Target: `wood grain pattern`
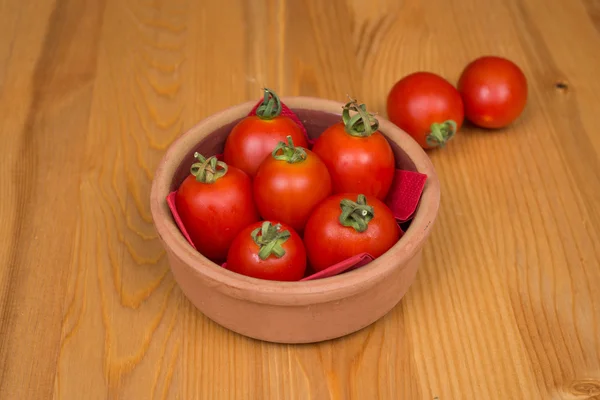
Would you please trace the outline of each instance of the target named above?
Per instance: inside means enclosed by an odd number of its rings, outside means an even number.
[[[600,79],[600,3],[596,0],[448,0],[360,1],[222,0],[218,2],[182,0],[2,0],[0,6],[0,239],[0,398],[13,399],[363,399],[600,399],[600,135]],[[488,52],[506,56],[521,65],[530,82],[530,98],[524,116],[511,127],[491,133],[467,126],[445,150],[430,153],[442,183],[442,209],[416,282],[402,302],[383,319],[354,335],[315,345],[290,346],[261,343],[227,331],[204,317],[186,300],[174,282],[152,224],[148,199],[153,171],[169,143],[197,121],[225,107],[257,97],[262,86],[272,87],[283,95],[310,95],[342,100],[351,93],[384,116],[387,90],[399,77],[422,68],[436,72],[455,82],[467,61]]]

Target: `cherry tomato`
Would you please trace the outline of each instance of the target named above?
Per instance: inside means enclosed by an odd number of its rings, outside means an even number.
[[[226,268],[234,272],[248,276],[261,279],[283,281],[296,281],[303,278],[307,264],[306,251],[301,238],[293,229],[285,224],[268,221],[261,221],[248,226],[237,235],[229,249]]]
[[[381,201],[373,196],[347,193],[332,195],[315,208],[306,225],[304,235],[304,241],[309,262],[313,269],[318,272],[346,259],[362,253],[367,253],[375,258],[380,256],[392,247],[400,238],[400,229],[390,209]]]
[[[194,154],[198,161],[192,165],[190,174],[178,188],[175,202],[177,211],[192,241],[200,253],[215,262],[221,262],[226,259],[228,248],[235,237],[243,228],[256,221],[260,220],[253,198],[251,180],[248,175],[239,169],[217,160],[215,156],[207,158],[198,153]]]
[[[505,127],[518,118],[524,110],[528,95],[527,80],[521,69],[513,62],[505,58],[493,56],[485,56],[472,61],[463,71],[458,82],[458,89],[464,101],[466,118],[479,127],[492,129]]]
[[[272,151],[280,141],[285,141],[287,136],[291,136],[295,144],[302,147],[309,147],[306,138],[302,130],[291,118],[281,115],[282,108],[280,100],[274,92],[268,89],[264,89],[264,101],[258,108],[255,115],[245,117],[233,127],[226,141],[224,149],[224,161],[228,164],[236,167],[244,171],[253,179],[259,166],[262,162]]]
[[[326,165],[331,175],[334,193],[349,192],[358,192],[384,199],[388,193],[394,177],[395,169],[395,158],[390,145],[384,136],[378,131],[379,123],[373,115],[367,112],[364,104],[358,105],[357,100],[352,100],[343,107],[342,120],[326,129],[315,141],[312,151],[320,157]],[[358,112],[350,117],[350,110]]]
[[[428,72],[416,72],[404,77],[395,84],[390,91],[387,98],[387,112],[389,120],[398,126],[414,138],[424,149],[428,149],[445,145],[461,127],[464,119],[464,112],[462,99],[457,89],[441,76]]]
[[[292,138],[288,136],[288,143],[281,142],[263,162],[259,168],[253,182],[254,199],[260,214],[266,220],[276,220],[287,224],[301,234],[308,218],[314,207],[332,193],[332,187],[330,175],[326,166],[318,156],[308,149],[294,146]]]

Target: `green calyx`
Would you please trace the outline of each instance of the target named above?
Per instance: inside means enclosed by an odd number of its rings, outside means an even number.
[[[356,202],[348,199],[344,199],[339,203],[342,211],[339,218],[339,222],[344,226],[349,227],[353,227],[358,232],[363,232],[367,230],[368,224],[374,217],[374,210],[372,206],[367,205],[366,196],[362,194],[359,194]]]
[[[433,123],[430,128],[432,130],[426,138],[426,142],[428,146],[433,147],[444,147],[447,142],[454,136],[457,130],[457,125],[455,121],[451,120],[448,120],[442,123]]]
[[[286,253],[282,246],[289,238],[291,235],[288,230],[281,231],[281,224],[272,225],[270,221],[264,221],[262,225],[251,232],[251,236],[253,240],[259,247],[259,252],[258,254],[261,260],[265,260],[272,255],[275,255],[275,257],[280,258]]]
[[[215,182],[220,178],[226,175],[228,168],[226,163],[220,161],[214,156],[209,157],[208,159],[196,151],[193,156],[199,161],[193,164],[190,169],[190,173],[195,176],[196,180],[203,183],[211,184]]]
[[[343,109],[342,118],[347,133],[356,137],[367,137],[376,132],[379,127],[379,123],[373,114],[367,112],[365,104],[358,104],[357,100],[350,98],[350,101],[344,105]],[[350,112],[355,111],[356,113],[351,116]]]
[[[272,153],[272,157],[278,160],[284,161],[291,164],[296,163],[303,161],[307,158],[307,154],[305,149],[301,147],[295,147],[293,143],[292,137],[288,135],[287,138],[287,143],[280,141],[274,149]]]
[[[264,88],[264,97],[262,102],[256,110],[256,115],[260,118],[266,120],[272,119],[280,115],[282,110],[282,105],[280,100],[276,93],[268,88]]]

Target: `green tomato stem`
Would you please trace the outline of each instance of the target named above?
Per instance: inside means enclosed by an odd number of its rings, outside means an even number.
[[[339,203],[342,210],[338,221],[344,226],[349,227],[353,227],[358,232],[363,232],[367,230],[368,224],[374,217],[374,210],[372,206],[367,205],[366,196],[362,194],[359,194],[356,202],[348,199],[344,199]]]
[[[289,134],[287,137],[287,144],[281,140],[272,152],[272,157],[278,160],[284,161],[291,164],[296,163],[303,161],[307,158],[307,154],[305,149],[301,147],[295,147],[292,138]]]
[[[358,104],[357,100],[350,98],[350,101],[344,105],[343,109],[342,118],[347,133],[356,137],[369,137],[378,130],[379,123],[375,116],[367,111],[365,104]],[[350,115],[350,111],[354,111],[357,113],[352,116]]]
[[[191,165],[190,173],[195,176],[196,180],[203,183],[211,184],[215,182],[220,178],[226,175],[228,168],[227,164],[219,160],[214,155],[208,158],[195,151],[194,156],[199,161]]]
[[[455,121],[451,120],[448,120],[442,123],[433,123],[430,128],[432,130],[426,138],[427,145],[431,147],[444,147],[447,142],[454,136],[457,130],[457,125]]]
[[[265,260],[272,255],[275,255],[275,257],[280,258],[286,254],[286,253],[282,246],[289,238],[291,234],[288,230],[280,231],[281,227],[281,224],[272,225],[270,221],[264,221],[262,225],[251,232],[251,236],[256,245],[259,247],[259,251],[258,255],[261,260]]]
[[[256,115],[260,118],[264,120],[269,120],[274,118],[280,115],[282,110],[282,105],[280,100],[276,93],[268,88],[263,88],[264,94],[262,103],[259,106],[256,111]]]

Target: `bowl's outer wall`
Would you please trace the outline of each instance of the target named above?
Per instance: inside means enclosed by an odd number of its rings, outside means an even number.
[[[260,340],[282,343],[312,343],[340,337],[357,331],[380,319],[392,309],[405,294],[415,278],[421,258],[421,250],[407,263],[400,268],[395,269],[385,280],[380,281],[370,290],[360,292],[352,296],[333,302],[317,303],[309,305],[287,306],[264,304],[247,301],[228,295],[199,274],[194,274],[185,263],[170,250],[167,255],[175,278],[186,297],[206,316],[220,325],[240,334]]]
[[[422,248],[430,233],[439,205],[439,182],[429,159],[415,141],[390,123],[380,121],[385,128],[382,133],[394,131],[394,135],[412,156],[392,140],[388,140],[395,154],[398,168],[428,173],[428,179],[421,203],[415,215],[415,220],[401,241],[401,246],[395,246],[388,252],[364,267],[335,277],[299,283],[260,281],[229,272],[205,259],[189,246],[177,228],[164,202],[168,191],[175,190],[187,175],[196,150],[207,156],[222,153],[226,137],[232,128],[253,105],[248,103],[224,111],[200,123],[176,141],[167,152],[155,176],[152,192],[152,212],[160,239],[164,245],[173,275],[184,293],[193,304],[208,317],[225,327],[252,338],[281,343],[308,343],[339,337],[356,331],[372,323],[383,316],[397,304],[413,282],[420,263]],[[330,125],[340,121],[341,103],[311,98],[290,98],[284,100],[304,123],[310,136],[314,138]],[[428,204],[423,212],[418,212],[424,203]],[[419,169],[412,160],[418,160]]]

